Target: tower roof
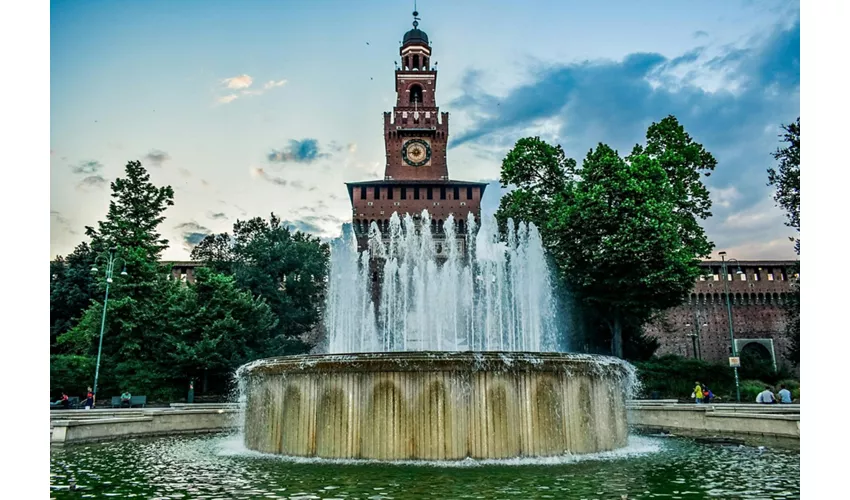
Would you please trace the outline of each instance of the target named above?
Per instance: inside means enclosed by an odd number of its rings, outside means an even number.
[[[413,23],[413,29],[405,33],[403,40],[403,44],[406,45],[410,43],[421,43],[428,45],[429,41],[426,33],[418,28],[419,22],[418,11],[414,10],[412,14],[414,19]]]
[[[415,28],[405,33],[403,40],[403,44],[414,43],[423,43],[427,46],[429,42],[427,34],[423,31],[417,28]]]

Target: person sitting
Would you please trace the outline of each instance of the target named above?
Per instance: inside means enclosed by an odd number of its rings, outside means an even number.
[[[778,391],[779,402],[783,404],[787,404],[792,403],[792,397],[790,392],[783,383],[779,392]]]
[[[131,399],[132,397],[129,391],[124,391],[124,392],[121,396],[121,406],[122,408],[125,404],[129,408],[131,405]]]
[[[756,399],[756,403],[763,404],[772,404],[776,402],[776,399],[773,393],[771,392],[770,387],[765,387],[764,391],[758,394]]]

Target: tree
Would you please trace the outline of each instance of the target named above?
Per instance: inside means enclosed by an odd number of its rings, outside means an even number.
[[[629,355],[646,359],[657,345],[642,336],[642,327],[656,312],[683,302],[699,274],[698,259],[707,256],[713,248],[699,222],[710,216],[711,200],[701,177],[710,175],[716,165],[714,157],[688,135],[675,117],[669,116],[648,128],[646,146],[636,145],[629,156],[623,159],[611,148],[602,144],[590,152],[579,170],[575,161],[565,157],[561,148],[549,145],[537,138],[520,139],[502,163],[502,185],[514,184],[517,188],[502,199],[497,217],[502,224],[508,217],[533,222],[539,227],[545,244],[567,286],[585,305],[586,324],[591,326],[600,321],[606,324],[612,353],[622,356],[625,342]]]
[[[249,361],[268,355],[277,319],[264,299],[254,298],[250,292],[238,288],[233,278],[201,267],[195,274],[195,283],[175,289],[168,310],[168,331],[163,340],[170,346],[167,358],[177,377],[183,381],[194,379],[203,382],[200,388],[203,393],[209,391],[208,381],[212,381],[213,390],[222,392],[235,368]]]
[[[674,211],[677,199],[675,191],[658,161],[645,154],[633,154],[627,163],[609,146],[601,144],[589,153],[578,173],[579,179],[556,207],[548,229],[552,232],[555,243],[552,250],[561,272],[578,287],[585,301],[604,318],[610,328],[611,352],[617,356],[623,356],[623,329],[626,324],[643,324],[653,313],[679,304],[691,289],[700,272],[694,249],[684,244],[678,217]]]
[[[567,157],[561,147],[550,145],[538,137],[521,138],[503,159],[500,180],[503,187],[515,186],[516,188],[503,196],[500,201],[500,207],[496,214],[500,229],[504,230],[508,218],[533,223],[540,229],[545,227],[549,218],[549,210],[558,197],[563,193],[575,172],[576,160]],[[540,235],[546,239],[545,232]]]
[[[778,205],[786,211],[787,220],[786,225],[800,232],[800,117],[795,122],[781,126],[785,133],[780,136],[787,146],[777,149],[773,154],[774,159],[779,162],[778,169],[768,168],[768,185],[776,188],[774,199]],[[790,301],[786,307],[786,332],[791,340],[791,344],[788,355],[795,365],[799,365],[800,359],[800,283],[799,279],[795,282],[797,300]],[[800,238],[790,238],[795,244],[795,251],[799,256],[800,250]],[[799,275],[799,260],[794,272]]]
[[[95,297],[95,281],[90,270],[94,262],[94,254],[88,244],[84,242],[76,247],[73,252],[66,257],[59,256],[50,263],[51,280],[50,285],[50,321],[51,353],[55,355],[56,338],[72,328]]]
[[[226,233],[208,236],[192,251],[192,258],[203,261],[205,265],[219,272],[232,273],[238,285],[265,299],[279,320],[277,332],[284,337],[279,342],[298,337],[315,328],[320,319],[326,286],[329,247],[317,238],[301,232],[291,232],[276,215],[272,214],[268,221],[259,217],[234,223],[232,237]]]
[[[800,118],[798,117],[795,122],[782,126],[784,133],[780,136],[787,146],[777,149],[773,154],[774,159],[779,160],[778,170],[774,168],[768,168],[768,185],[777,188],[773,198],[779,206],[786,211],[787,220],[786,225],[800,231]],[[795,250],[799,255],[800,245],[799,239],[791,238],[795,243]]]
[[[158,262],[162,251],[169,244],[156,230],[164,219],[164,211],[173,204],[173,191],[170,186],[158,187],[153,185],[147,172],[139,161],[129,161],[125,167],[125,178],[119,178],[111,183],[112,197],[105,220],[98,222],[98,228],[86,227],[86,233],[91,240],[91,250],[96,255],[114,247],[126,262],[128,276],[117,277],[111,285],[102,355],[99,385],[106,390],[117,390],[128,387],[152,395],[168,393],[170,385],[168,373],[160,368],[159,361],[167,350],[160,336],[166,329],[166,301],[177,283],[167,280],[168,275]],[[57,344],[70,354],[96,356],[102,315],[104,305],[101,299],[106,284],[101,279],[96,281],[96,296],[75,327],[57,338]]]

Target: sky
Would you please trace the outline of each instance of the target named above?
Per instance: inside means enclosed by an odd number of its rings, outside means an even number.
[[[381,178],[384,164],[382,113],[394,104],[393,70],[402,36],[411,26],[412,0],[339,1],[205,0],[113,2],[115,1],[51,1],[50,22],[50,257],[70,253],[84,238],[84,228],[102,219],[108,210],[110,181],[121,175],[128,160],[141,160],[156,185],[172,185],[176,204],[168,209],[160,232],[171,242],[162,258],[182,261],[206,234],[230,231],[235,220],[275,213],[294,227],[327,238],[335,236],[351,213],[344,182]],[[563,146],[568,156],[580,161],[601,141],[626,154],[643,139],[648,125],[672,113],[719,161],[715,172],[704,180],[712,194],[713,216],[703,223],[717,250],[739,259],[796,259],[783,211],[775,206],[765,170],[776,164],[770,153],[779,146],[780,127],[800,115],[800,31],[798,2],[770,1],[683,2],[679,1],[468,1],[418,0],[421,27],[429,36],[438,71],[436,96],[442,111],[450,112],[449,173],[453,179],[490,182],[482,211],[493,213],[504,190],[498,184],[501,159],[519,138],[533,135]]]

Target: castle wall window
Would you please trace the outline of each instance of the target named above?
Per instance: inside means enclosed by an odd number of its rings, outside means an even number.
[[[360,199],[364,199],[363,200],[367,199],[367,188],[365,187],[361,187],[360,190]]]
[[[445,200],[446,198],[446,189],[445,187],[441,187],[440,190],[440,198],[441,200]]]
[[[774,275],[772,271],[770,273],[769,271],[767,275],[768,281],[774,281]]]
[[[422,103],[422,87],[418,85],[413,85],[410,89],[409,103],[412,105],[415,103]]]
[[[416,200],[420,199],[420,192],[419,187],[415,187],[414,190],[414,199]]]
[[[374,198],[375,200],[379,200],[380,198],[380,187],[376,187],[378,186],[374,187]]]
[[[459,195],[459,187],[455,186],[453,189],[453,198],[454,200],[458,200],[460,196]]]
[[[741,281],[747,281],[747,276],[746,272],[743,272],[740,276]]]
[[[407,198],[407,189],[406,187],[402,187],[400,190],[400,195],[402,200],[406,200]]]
[[[433,189],[432,187],[428,187],[427,190],[427,198],[428,200],[432,200],[433,198]]]
[[[392,200],[394,197],[394,188],[390,187],[388,187],[387,192],[387,198],[388,200]]]
[[[473,192],[472,187],[467,187],[466,199],[470,201],[473,197]]]

